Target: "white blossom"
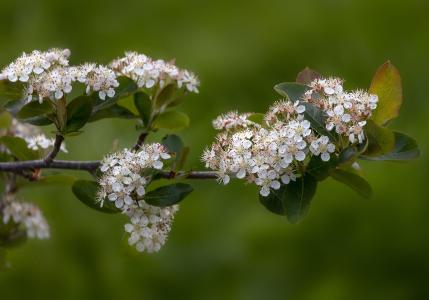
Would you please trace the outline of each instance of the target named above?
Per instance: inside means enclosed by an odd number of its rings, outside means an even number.
[[[174,63],[161,60],[155,60],[143,54],[140,54],[136,52],[126,52],[124,57],[117,59],[110,63],[111,68],[115,71],[118,76],[120,75],[128,77],[135,81],[139,87],[150,89],[158,85],[161,88],[169,84],[175,84],[179,89],[183,87],[190,92],[198,93],[199,81],[195,74],[187,70],[178,68]]]
[[[4,204],[2,211],[2,215],[3,223],[6,224],[12,221],[17,224],[24,228],[28,237],[31,238],[45,239],[49,238],[50,234],[49,230],[49,226],[40,210],[36,205],[29,203],[16,201],[12,195],[8,194],[3,198]]]
[[[124,213],[130,218],[130,222],[124,225],[124,229],[129,235],[128,242],[130,246],[134,246],[140,252],[146,251],[150,253],[159,251],[166,241],[168,237],[175,214],[178,210],[179,206],[175,205],[168,207],[159,207],[151,206],[142,200],[127,209]]]

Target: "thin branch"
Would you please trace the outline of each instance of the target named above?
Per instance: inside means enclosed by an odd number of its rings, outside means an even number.
[[[82,170],[90,172],[94,172],[100,165],[100,161],[77,161],[55,160],[48,162],[45,160],[33,160],[31,161],[3,162],[0,162],[0,171],[11,172],[18,173],[26,170],[39,169],[59,169],[78,170]],[[159,173],[162,178],[169,179],[181,178],[192,179],[217,179],[217,173],[210,171],[180,171],[176,172],[164,170]]]
[[[52,162],[60,151],[62,142],[63,142],[64,138],[62,135],[57,134],[55,138],[55,142],[54,143],[53,148],[50,153],[46,156],[44,160],[48,165],[52,163]]]
[[[137,141],[133,148],[133,150],[138,150],[144,142],[147,136],[148,136],[148,132],[142,132],[139,136]]]

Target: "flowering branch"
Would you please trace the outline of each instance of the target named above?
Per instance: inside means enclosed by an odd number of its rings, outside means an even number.
[[[48,238],[50,229],[37,206],[15,200],[17,189],[25,183],[15,181],[17,174],[31,181],[39,181],[40,169],[84,170],[93,174],[93,180],[70,179],[72,192],[84,204],[99,211],[111,213],[121,212],[130,218],[124,229],[129,234],[128,243],[139,251],[157,252],[166,241],[179,204],[193,189],[190,184],[181,182],[171,183],[152,189],[150,184],[156,179],[216,179],[225,185],[232,179],[242,179],[259,187],[260,201],[268,210],[287,217],[294,224],[306,214],[319,183],[329,177],[349,186],[364,196],[370,196],[372,191],[368,182],[361,177],[358,159],[375,160],[410,160],[420,155],[417,144],[413,139],[401,133],[390,131],[386,126],[388,121],[398,116],[402,100],[401,80],[397,69],[389,62],[379,68],[368,90],[346,91],[342,79],[321,77],[319,73],[306,69],[298,75],[296,82],[280,83],[273,88],[282,96],[264,114],[231,112],[220,116],[213,121],[214,128],[219,131],[215,141],[204,153],[202,158],[208,171],[183,171],[189,149],[177,134],[168,134],[158,143],[145,143],[147,135],[160,129],[175,131],[189,126],[189,116],[174,109],[188,92],[198,93],[199,80],[192,72],[177,67],[174,62],[153,59],[143,54],[129,52],[105,66],[87,63],[77,66],[69,66],[70,50],[52,49],[46,52],[36,51],[23,54],[0,72],[0,99],[7,99],[5,107],[1,107],[0,138],[0,172],[7,172],[2,178],[9,187],[0,202],[0,227],[12,225],[0,239],[0,246],[21,235],[22,228],[29,237]],[[65,137],[79,134],[87,123],[107,118],[120,118],[139,121],[135,128],[141,131],[132,150],[124,149],[108,154],[100,161],[72,161],[55,159],[60,150],[67,152],[63,142]],[[31,124],[56,126],[57,132],[55,139],[49,138]],[[86,85],[86,92],[70,100],[72,90],[78,83]],[[126,97],[133,97],[133,109],[123,106],[119,100]],[[59,182],[61,174],[49,182]]]

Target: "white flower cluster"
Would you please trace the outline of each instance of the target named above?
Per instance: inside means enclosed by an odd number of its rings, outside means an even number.
[[[176,84],[178,88],[185,87],[187,91],[191,92],[198,93],[199,80],[193,73],[187,70],[180,69],[174,64],[160,59],[155,60],[143,54],[140,54],[136,52],[126,52],[124,57],[114,60],[110,65],[113,70],[119,75],[125,76],[135,81],[139,87],[152,88],[158,84],[161,88],[171,83]]]
[[[69,66],[68,58],[71,52],[67,49],[55,49],[44,52],[35,50],[30,54],[25,53],[0,72],[0,80],[8,80],[12,82],[19,81],[27,83],[26,88],[26,97],[30,102],[33,98],[33,94],[37,96],[40,103],[46,98],[59,100],[72,91],[73,87],[73,83],[77,81],[86,84],[87,94],[92,90],[98,92],[100,99],[105,100],[106,96],[112,97],[116,94],[114,88],[119,86],[115,73],[110,69],[104,66],[93,64],[86,64],[79,66]]]
[[[11,220],[15,223],[23,226],[26,231],[27,236],[31,238],[45,239],[49,238],[50,234],[49,230],[49,226],[47,222],[39,208],[35,205],[30,203],[21,202],[14,200],[12,195],[8,194],[4,199],[4,203],[2,211],[2,215],[3,223],[6,224]]]
[[[227,131],[231,129],[243,128],[247,128],[249,126],[256,126],[257,124],[247,119],[251,114],[250,113],[246,113],[240,114],[236,111],[232,111],[225,114],[218,116],[212,123],[213,127],[217,130],[225,130]]]
[[[125,213],[130,217],[130,223],[125,224],[125,231],[130,234],[128,241],[130,246],[134,245],[139,252],[147,251],[148,253],[157,252],[165,243],[171,230],[171,228],[175,213],[178,211],[179,206],[177,205],[162,208],[149,205],[144,201],[142,200],[130,207]]]
[[[169,159],[170,155],[164,145],[156,144],[151,144],[143,145],[139,151],[132,151],[125,149],[121,152],[110,155],[103,159],[100,169],[103,174],[99,180],[100,188],[98,195],[98,199],[103,206],[105,201],[110,201],[114,203],[116,207],[120,209],[130,217],[130,224],[125,224],[125,231],[130,233],[129,244],[135,245],[138,251],[154,252],[159,250],[164,243],[171,228],[171,224],[175,213],[178,209],[177,205],[170,207],[161,208],[149,205],[144,201],[145,189],[150,180],[150,176],[143,174],[149,169],[161,169],[163,166],[163,160]]]
[[[14,136],[19,137],[25,140],[29,149],[36,150],[45,150],[49,148],[54,146],[55,140],[54,138],[48,138],[44,134],[40,132],[39,128],[30,124],[22,123],[13,118],[11,126],[8,132],[4,132],[0,133],[0,135],[6,134],[10,134]],[[66,153],[68,152],[66,148],[65,143],[62,143],[60,150]]]
[[[357,142],[362,143],[365,137],[363,129],[371,113],[377,106],[378,99],[377,95],[371,94],[361,90],[349,92],[344,91],[343,86],[343,80],[336,78],[329,78],[327,79],[317,79],[310,83],[311,89],[306,92],[303,100],[308,102],[320,108],[327,113],[328,117],[326,124],[326,128],[330,131],[334,129],[337,134],[349,137],[350,144]]]
[[[36,50],[32,51],[30,54],[24,53],[7,67],[0,73],[0,80],[6,79],[12,82],[20,81],[23,82],[28,82],[31,76],[37,76],[51,68],[59,66],[68,66],[69,62],[68,59],[70,55],[70,50],[66,49],[50,49],[49,51],[43,52]]]
[[[202,157],[206,167],[217,171],[220,181],[226,184],[230,181],[230,176],[246,180],[259,186],[261,196],[268,196],[271,189],[279,189],[282,183],[287,184],[300,175],[300,171],[309,161],[312,156],[319,156],[322,161],[329,161],[332,155],[336,155],[336,147],[328,136],[319,134],[311,128],[311,123],[304,118],[305,106],[302,102],[308,102],[325,111],[328,116],[326,124],[327,129],[331,130],[335,127],[337,133],[348,137],[351,143],[362,142],[364,138],[363,127],[372,110],[376,107],[377,97],[361,91],[349,93],[343,92],[342,81],[337,79],[318,79],[311,83],[301,102],[279,101],[274,104],[265,115],[263,126],[247,120],[248,114],[240,115],[234,112],[223,115],[213,121],[214,128],[222,131],[217,137],[217,141],[205,151]]]

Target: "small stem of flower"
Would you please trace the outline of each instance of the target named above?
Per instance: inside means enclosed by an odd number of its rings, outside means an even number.
[[[57,134],[55,138],[55,142],[54,143],[53,148],[50,153],[46,156],[44,160],[47,165],[50,165],[59,152],[61,148],[61,145],[64,139],[63,135]]]

